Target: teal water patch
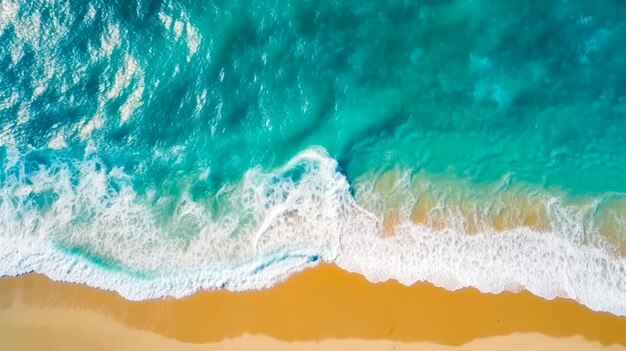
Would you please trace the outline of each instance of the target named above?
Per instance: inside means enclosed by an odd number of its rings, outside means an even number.
[[[198,199],[211,196],[226,183],[237,181],[246,170],[257,165],[270,169],[312,145],[323,145],[353,179],[370,170],[401,165],[433,173],[448,173],[478,181],[493,181],[509,173],[513,180],[560,187],[574,193],[624,191],[626,111],[624,50],[619,42],[626,30],[619,1],[606,1],[595,7],[580,1],[561,2],[513,1],[498,4],[482,1],[411,2],[385,1],[375,3],[310,1],[287,5],[269,0],[253,5],[240,1],[191,4],[187,2],[151,1],[95,2],[87,4],[41,2],[26,5],[18,2],[4,17],[0,39],[5,45],[0,60],[6,69],[0,78],[3,136],[12,138],[21,151],[53,145],[78,158],[95,151],[108,167],[120,167],[133,176],[136,190],[154,189],[163,196],[178,196],[184,189]]]
[[[91,249],[85,247],[59,244],[57,249],[71,256],[77,256],[99,268],[106,271],[119,272],[134,278],[146,280],[151,278],[151,274],[149,273],[138,271],[132,268],[126,267],[121,264],[117,263],[112,259],[104,256]]]
[[[278,256],[273,257],[267,261],[257,266],[252,272],[253,275],[264,270],[276,264],[289,258],[303,258],[310,263],[317,263],[321,258],[317,255],[306,256],[304,255],[295,255],[283,254]]]

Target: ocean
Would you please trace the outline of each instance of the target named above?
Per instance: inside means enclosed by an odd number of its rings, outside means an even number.
[[[526,289],[543,298],[569,297],[595,310],[626,316],[626,45],[626,5],[620,0],[585,1],[387,0],[236,1],[130,0],[80,2],[65,0],[0,0],[0,276],[39,272],[55,280],[74,282],[116,291],[131,300],[187,296],[199,290],[226,289],[235,291],[267,288],[305,268],[327,261],[376,282],[395,279],[406,285],[424,281],[452,290],[470,286],[491,293]]]

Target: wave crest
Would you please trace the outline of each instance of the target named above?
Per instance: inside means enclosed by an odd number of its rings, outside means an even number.
[[[443,183],[427,185],[423,179],[402,172],[379,177],[356,179],[354,198],[347,180],[337,169],[337,163],[321,147],[302,151],[283,166],[268,172],[257,168],[249,170],[239,182],[226,185],[208,202],[193,201],[190,195],[183,195],[170,206],[162,204],[165,200],[150,191],[140,195],[133,189],[132,179],[120,169],[107,170],[95,160],[85,160],[72,165],[54,162],[47,167],[33,170],[19,162],[6,169],[0,196],[0,244],[1,275],[15,275],[36,271],[58,280],[82,283],[118,292],[127,298],[137,300],[168,296],[181,297],[202,289],[244,290],[266,288],[295,272],[322,261],[333,262],[344,269],[362,274],[374,282],[395,279],[406,285],[427,280],[448,290],[471,286],[490,293],[527,289],[537,295],[550,299],[559,296],[573,298],[593,309],[626,315],[626,261],[616,251],[612,241],[592,230],[598,207],[574,206],[557,197],[529,191],[535,210],[543,214],[530,224],[513,215],[504,216],[506,224],[495,228],[493,219],[502,213],[502,205],[517,191],[502,185],[484,196],[491,196],[492,205],[480,207],[488,197],[478,198],[471,207],[473,226],[469,226],[466,196],[452,196],[458,189]],[[421,218],[417,217],[420,201],[433,201]],[[160,208],[169,208],[166,216]]]

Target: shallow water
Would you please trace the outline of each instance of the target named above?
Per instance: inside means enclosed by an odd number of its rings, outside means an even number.
[[[1,274],[15,275],[35,270],[51,277],[116,290],[131,299],[187,295],[199,289],[226,288],[236,290],[266,287],[307,266],[328,260],[376,281],[394,278],[406,284],[427,280],[450,289],[469,286],[492,292],[525,288],[543,297],[567,296],[595,309],[626,315],[626,196],[626,50],[619,39],[626,34],[626,7],[616,0],[600,2],[478,1],[306,1],[290,4],[273,1],[143,1],[91,2],[2,0],[0,15],[0,206]]]

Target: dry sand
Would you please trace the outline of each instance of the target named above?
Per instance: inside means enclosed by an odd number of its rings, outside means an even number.
[[[626,318],[591,311],[571,300],[561,299],[546,301],[527,293],[482,294],[472,288],[451,292],[426,284],[405,287],[396,282],[372,284],[359,275],[345,272],[331,265],[322,265],[298,274],[269,290],[235,293],[222,291],[202,292],[181,300],[163,299],[140,302],[128,302],[114,293],[77,285],[53,282],[43,276],[33,274],[21,277],[0,279],[0,350],[91,350],[282,349],[449,349],[457,345],[467,349],[545,349],[580,350],[603,349],[606,345],[613,349],[626,349]]]

